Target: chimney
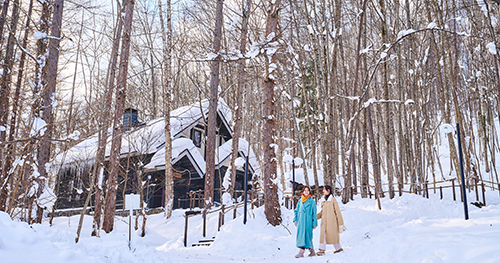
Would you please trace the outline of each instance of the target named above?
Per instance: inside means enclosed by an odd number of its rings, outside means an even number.
[[[132,108],[128,108],[126,109],[125,109],[123,117],[123,129],[124,131],[128,131],[132,128],[137,126],[138,124],[138,110]]]

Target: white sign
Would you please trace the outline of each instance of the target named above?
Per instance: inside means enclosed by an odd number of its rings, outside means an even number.
[[[125,195],[125,210],[129,210],[138,209],[140,208],[140,195],[136,194],[127,194],[129,195]]]
[[[131,250],[131,237],[132,219],[131,221],[132,213],[133,209],[139,209],[140,207],[140,195],[136,194],[127,194],[129,195],[125,195],[125,209],[130,211],[129,216],[129,250]]]

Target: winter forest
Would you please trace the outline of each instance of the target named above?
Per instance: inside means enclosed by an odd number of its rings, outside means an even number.
[[[441,183],[460,184],[459,143],[463,154],[463,171],[470,191],[477,182],[492,191],[498,191],[500,141],[497,123],[500,113],[500,1],[495,0],[215,0],[4,0],[0,5],[0,211],[29,224],[41,223],[50,210],[58,180],[56,158],[86,138],[98,133],[99,145],[89,176],[85,206],[95,206],[93,233],[113,231],[117,190],[121,141],[124,132],[121,122],[126,108],[135,108],[142,122],[165,117],[165,138],[170,138],[170,111],[204,100],[209,101],[206,153],[205,206],[213,206],[214,165],[217,101],[222,98],[232,110],[233,141],[243,138],[252,146],[261,169],[254,181],[263,195],[266,221],[273,226],[282,224],[283,197],[291,192],[287,174],[295,168],[284,160],[289,156],[303,159],[305,185],[334,185],[342,204],[348,204],[356,196],[367,198],[389,198],[416,193]],[[170,164],[172,144],[165,140],[165,218],[172,215],[174,183]],[[238,143],[234,143],[229,177],[235,174]],[[444,134],[441,127],[448,123],[460,131]],[[233,176],[225,191],[234,194]],[[111,147],[106,150],[106,141],[112,141]],[[450,146],[443,152],[442,143]],[[103,183],[102,173],[109,175]]]

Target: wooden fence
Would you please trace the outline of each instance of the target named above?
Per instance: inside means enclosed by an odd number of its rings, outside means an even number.
[[[206,223],[208,214],[218,213],[218,226],[217,231],[220,231],[220,228],[224,225],[225,221],[225,215],[231,212],[233,213],[233,221],[237,216],[237,209],[243,207],[245,203],[244,201],[239,203],[228,206],[223,205],[218,208],[211,210],[201,209],[202,207],[198,207],[199,209],[195,210],[190,210],[185,212],[185,219],[184,242],[184,246],[187,247],[188,225],[188,221],[190,217],[201,215],[203,220],[203,226],[202,231],[203,237],[206,237],[206,233],[207,225]],[[264,204],[264,199],[262,194],[252,191],[248,191],[248,197],[247,206],[250,206],[250,210],[261,206]],[[196,196],[192,198],[197,198]]]

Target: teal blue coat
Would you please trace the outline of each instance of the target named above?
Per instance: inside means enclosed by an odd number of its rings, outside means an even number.
[[[316,203],[311,197],[304,202],[303,204],[301,199],[299,199],[296,209],[294,211],[294,222],[297,222],[297,230],[296,243],[297,247],[304,248],[313,248],[313,227],[316,227],[318,225],[316,211]]]

